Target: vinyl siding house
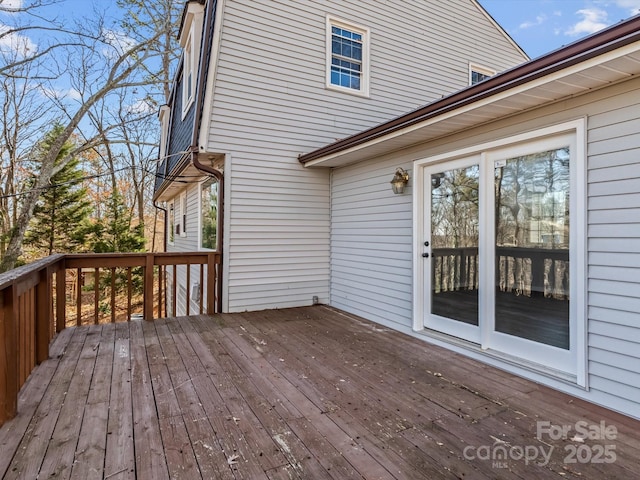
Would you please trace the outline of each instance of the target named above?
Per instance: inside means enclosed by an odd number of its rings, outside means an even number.
[[[640,71],[640,16],[530,61],[475,1],[429,2],[327,2],[191,2],[187,3],[180,39],[195,35],[200,61],[184,61],[177,76],[171,103],[160,112],[164,131],[155,200],[168,211],[168,251],[187,251],[214,248],[223,251],[222,310],[238,311],[308,305],[316,301],[365,318],[628,415],[640,419]],[[333,44],[362,45],[362,56],[345,58],[334,52]],[[390,180],[406,170],[409,180],[402,193],[393,193]],[[185,109],[185,79],[195,78],[190,107]],[[198,64],[200,73],[190,78],[183,66]],[[186,311],[185,301],[178,298],[178,313]],[[183,273],[178,272],[177,285],[185,285]]]
[[[474,79],[508,69],[528,58],[475,0],[362,2],[358,0],[301,2],[297,1],[205,0],[186,2],[179,37],[184,53],[173,87],[171,102],[160,111],[163,135],[154,201],[168,210],[167,251],[189,251],[211,248],[211,239],[203,239],[202,231],[213,204],[220,200],[215,246],[223,252],[222,300],[224,312],[309,305],[315,300],[330,304],[330,238],[331,172],[327,169],[305,169],[298,161],[298,156],[412,110],[467,86]],[[178,271],[177,313],[185,313],[186,272]],[[209,207],[202,209],[203,186],[213,171],[225,177],[204,190]],[[199,295],[194,279],[189,294]]]
[[[392,120],[301,156],[300,161],[309,169],[330,168],[332,172],[331,239],[331,305],[626,414],[640,419],[640,77],[640,17],[636,17]],[[408,170],[410,179],[404,194],[395,196],[387,184],[398,166]]]

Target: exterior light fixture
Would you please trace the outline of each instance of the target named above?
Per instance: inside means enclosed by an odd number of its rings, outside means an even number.
[[[402,194],[407,184],[409,179],[409,175],[407,171],[400,167],[398,167],[393,178],[391,182],[392,189],[394,194]]]

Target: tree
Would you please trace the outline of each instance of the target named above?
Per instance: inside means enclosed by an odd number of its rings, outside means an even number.
[[[116,189],[110,196],[103,221],[99,222],[94,222],[87,230],[88,248],[95,253],[118,252],[130,252],[143,251],[145,246],[145,241],[141,224],[133,226],[131,212],[125,204],[121,193]]]
[[[0,259],[3,255],[12,230],[17,220],[21,196],[29,183],[30,172],[25,166],[35,139],[39,138],[42,124],[48,124],[51,118],[45,105],[40,101],[41,97],[40,91],[41,83],[36,77],[40,66],[36,60],[18,65],[19,60],[23,59],[30,43],[25,39],[13,38],[10,43],[13,48],[3,48],[0,44],[0,64],[9,65],[14,64],[11,77],[0,75],[0,234]]]
[[[90,205],[87,199],[87,190],[82,185],[84,173],[79,167],[79,159],[74,157],[56,174],[51,179],[50,187],[42,191],[39,199],[34,209],[33,217],[25,237],[25,244],[32,248],[47,254],[77,251],[83,243],[81,229],[90,212]],[[50,143],[59,133],[61,126],[57,124],[47,136],[40,147],[44,155],[48,151]],[[56,161],[67,156],[69,151],[74,148],[73,142],[69,141],[63,146]]]
[[[85,18],[72,29],[51,25],[16,24],[4,29],[0,35],[17,35],[34,28],[45,29],[50,28],[56,35],[57,42],[33,53],[24,50],[23,55],[0,69],[0,75],[7,77],[20,77],[22,68],[29,65],[38,67],[31,77],[22,80],[41,79],[40,92],[49,112],[60,122],[61,127],[55,137],[51,139],[48,152],[39,159],[38,169],[33,176],[32,188],[20,197],[19,207],[12,226],[0,268],[0,272],[12,269],[22,249],[23,241],[41,191],[51,183],[53,177],[73,159],[83,152],[97,147],[113,129],[109,124],[100,133],[84,127],[83,121],[88,115],[118,93],[147,87],[158,78],[152,73],[161,70],[163,61],[158,44],[172,31],[175,17],[169,16],[144,19],[138,16],[152,11],[143,6],[148,2],[137,2],[130,0],[128,4],[137,8],[131,16],[140,25],[144,24],[148,28],[132,28],[126,31],[116,25],[108,25],[104,14],[97,12],[91,19]],[[76,131],[82,139],[73,149],[61,156],[64,146]],[[29,13],[43,2],[35,2],[23,9],[23,13]],[[69,86],[65,94],[60,93],[59,86],[62,81]],[[48,62],[36,63],[46,57]],[[161,5],[169,0],[157,0]],[[116,144],[120,139],[109,141]]]

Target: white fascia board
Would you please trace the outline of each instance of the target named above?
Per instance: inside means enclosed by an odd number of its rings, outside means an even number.
[[[207,73],[207,78],[205,83],[204,102],[201,117],[200,131],[198,141],[198,148],[200,152],[204,152],[208,151],[208,139],[210,127],[212,120],[211,116],[212,114],[213,98],[217,73],[217,67],[224,20],[224,14],[225,0],[218,0],[216,7],[214,31],[212,41],[210,58]]]
[[[183,26],[184,26],[180,33],[179,39],[179,43],[182,48],[184,48],[186,44],[190,32],[197,20],[201,20],[202,16],[204,13],[204,5],[198,2],[194,1],[190,1],[187,5],[185,15]]]

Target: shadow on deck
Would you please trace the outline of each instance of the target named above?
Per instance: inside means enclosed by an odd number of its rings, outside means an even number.
[[[0,428],[0,475],[4,478],[103,478],[268,479],[507,478],[634,478],[640,468],[640,423],[407,336],[324,306],[239,314],[198,316],[70,328],[59,333],[51,348],[51,358],[35,369],[20,394],[18,416]],[[578,420],[588,425],[616,427],[615,438],[574,440]],[[553,440],[546,431],[538,435],[537,422],[572,427],[567,439]]]

